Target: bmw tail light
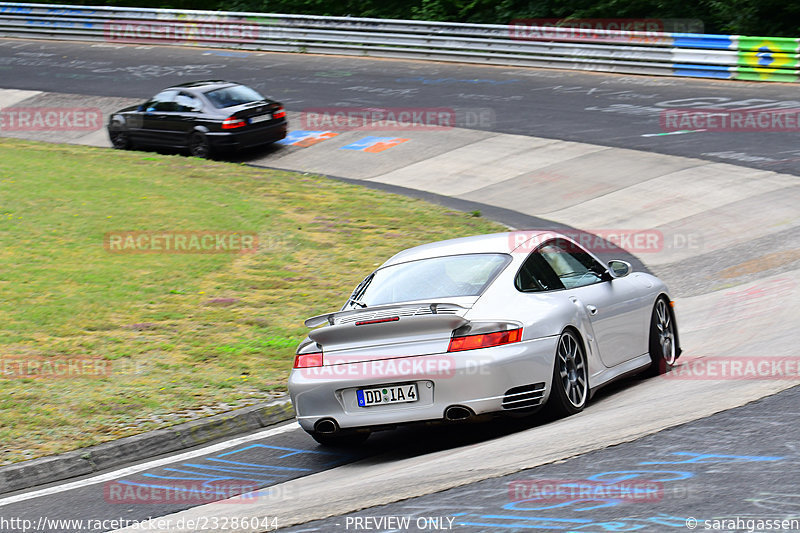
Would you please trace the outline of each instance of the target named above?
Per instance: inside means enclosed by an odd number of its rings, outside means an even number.
[[[294,369],[303,368],[318,367],[323,366],[323,352],[314,352],[312,353],[300,354],[296,355],[294,363]]]
[[[522,328],[469,335],[456,335],[456,331],[450,341],[448,352],[453,352],[491,347],[520,342],[522,338]]]
[[[283,107],[278,107],[273,113],[273,119],[277,119],[286,117],[286,113]]]
[[[231,116],[222,122],[222,129],[233,129],[245,126],[246,122],[242,119]]]

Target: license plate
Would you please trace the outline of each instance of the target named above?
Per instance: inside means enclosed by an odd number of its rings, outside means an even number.
[[[273,119],[271,114],[265,114],[267,115],[262,115],[253,117],[252,116],[250,120],[251,124],[254,124]]]
[[[378,388],[357,390],[357,399],[359,407],[367,407],[377,405],[414,402],[418,401],[417,387],[416,384],[406,384],[408,385],[389,386]]]

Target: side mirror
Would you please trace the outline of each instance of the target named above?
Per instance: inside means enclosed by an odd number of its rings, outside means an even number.
[[[626,276],[632,272],[632,268],[631,264],[625,261],[619,260],[612,260],[607,263],[608,267],[608,272],[611,274],[612,278],[621,278]]]

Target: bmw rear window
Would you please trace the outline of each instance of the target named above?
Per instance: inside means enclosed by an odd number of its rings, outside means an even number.
[[[219,109],[266,100],[261,94],[247,86],[239,85],[222,88],[207,92],[205,95],[208,99],[215,107]]]

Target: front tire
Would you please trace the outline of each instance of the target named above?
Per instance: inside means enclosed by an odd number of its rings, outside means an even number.
[[[109,136],[113,147],[120,150],[128,150],[132,149],[133,145],[131,141],[130,136],[127,131],[119,130],[114,130],[109,132]]]
[[[651,364],[647,374],[654,376],[663,374],[670,371],[674,366],[678,355],[677,350],[674,320],[665,298],[660,297],[654,306],[651,318],[649,345]]]
[[[582,411],[586,404],[589,395],[588,378],[588,366],[583,345],[576,333],[570,330],[565,330],[558,341],[556,352],[550,396],[548,402],[548,411],[558,416],[569,416]]]

